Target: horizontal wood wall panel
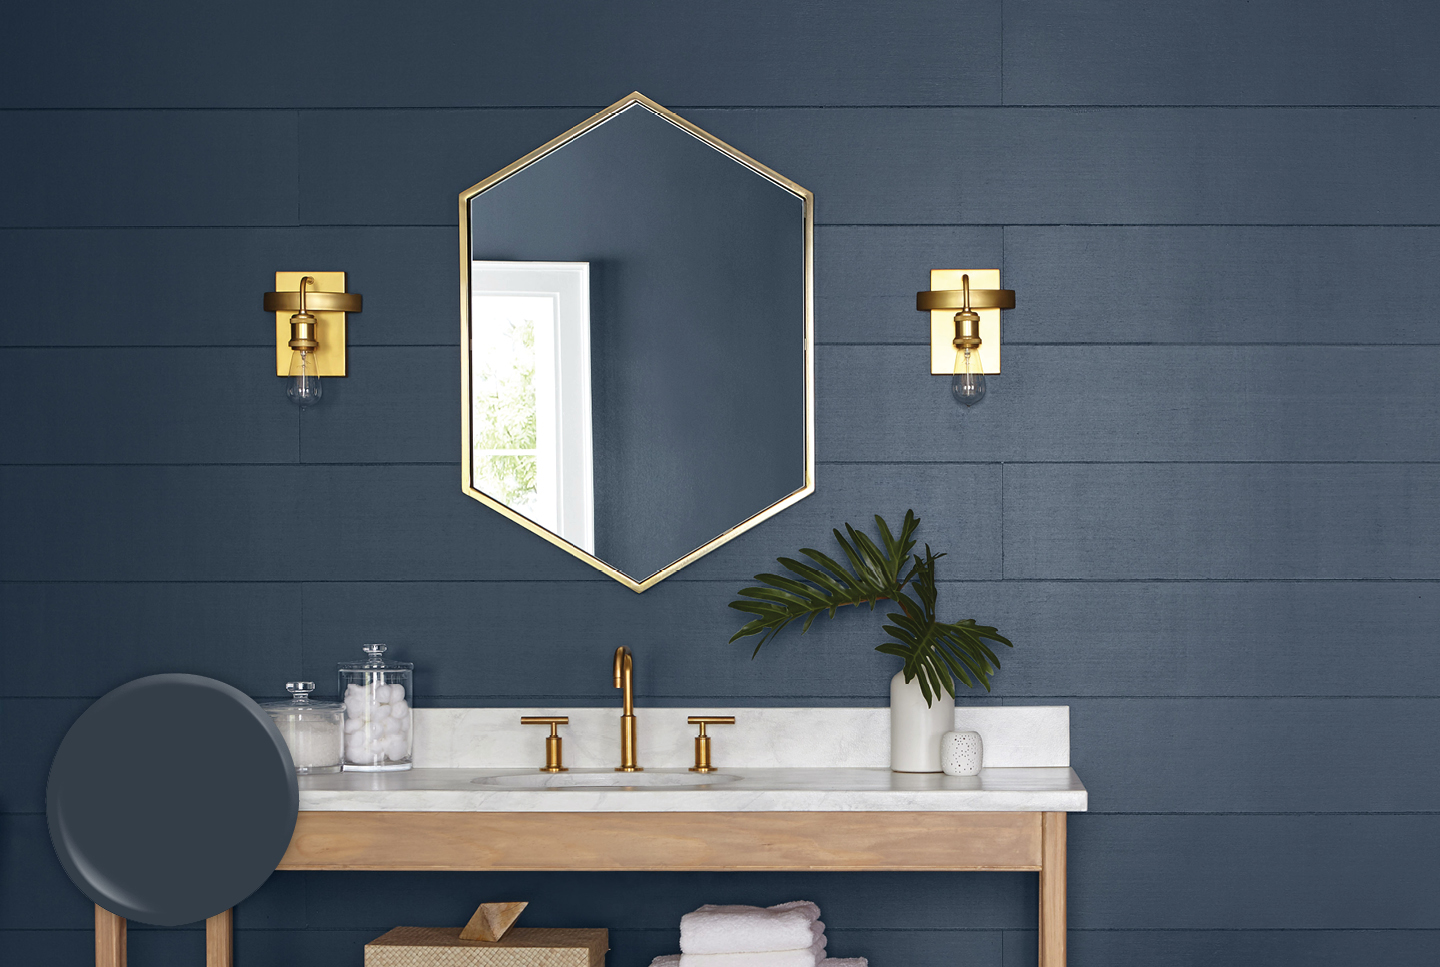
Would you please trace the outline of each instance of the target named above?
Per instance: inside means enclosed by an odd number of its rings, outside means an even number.
[[[1152,967],[1201,967],[1208,964],[1261,965],[1268,967],[1352,967],[1357,964],[1384,964],[1388,967],[1427,967],[1433,963],[1435,946],[1440,940],[1438,931],[1414,930],[1072,930],[1068,934],[1068,953],[1072,964],[1143,964]],[[1004,933],[1004,967],[1034,967],[1035,932],[1008,932]]]
[[[1090,790],[1089,809],[1104,813],[1147,812],[1360,812],[1434,812],[1440,797],[1440,774],[1416,765],[1429,757],[1440,698],[1410,699],[1181,699],[1169,697],[1149,699],[1041,699],[1035,704],[1068,704],[1071,708],[1072,764]]]
[[[0,198],[0,227],[218,225],[295,225],[297,213],[297,132],[293,112],[217,111],[23,111],[0,113],[0,173],[8,188]],[[203,289],[205,279],[175,278],[169,284]],[[84,273],[84,261],[70,267],[74,273]]]
[[[374,637],[422,658],[415,687],[421,704],[522,704],[527,700],[609,706],[616,700],[608,662],[622,643],[635,653],[637,701],[700,699],[701,695],[804,705],[817,700],[875,705],[884,703],[893,661],[872,650],[881,639],[886,609],[841,614],[836,620],[817,623],[803,639],[795,627],[751,660],[756,638],[727,643],[747,617],[725,606],[749,580],[698,583],[671,579],[638,596],[611,582],[464,584],[310,584],[305,587],[306,633],[305,674],[327,682],[337,661],[349,660],[357,641]],[[536,674],[536,648],[545,653],[572,655]],[[581,632],[574,623],[576,614],[606,615]],[[535,641],[534,647],[514,648],[504,642]],[[768,569],[763,561],[756,561],[754,571]]]
[[[926,286],[930,267],[1005,265],[1005,283],[1018,291],[1017,308],[1005,314],[1004,343],[1235,343],[1434,344],[1440,337],[1425,321],[1440,292],[1429,266],[1440,258],[1440,230],[1430,228],[1284,227],[1009,227],[976,227],[949,226],[820,226],[816,232],[817,342],[926,344],[925,316],[914,311],[914,292]],[[266,346],[271,334],[256,295],[272,286],[274,269],[287,266],[334,267],[348,272],[350,288],[366,296],[366,312],[351,317],[350,346],[458,344],[458,310],[454,228],[439,227],[0,230],[0,272],[11,281],[11,310],[0,321],[0,346]],[[206,304],[197,308],[185,278],[206,278]]]
[[[1440,618],[1440,584],[1372,582],[1170,582],[1028,581],[944,586],[940,599],[942,613],[979,616],[1004,630],[1017,646],[1003,656],[1004,666],[995,684],[996,694],[1030,703],[1046,695],[1222,696],[1301,695],[1440,695],[1440,656],[1432,646],[1434,625]]]
[[[686,118],[816,193],[816,222],[906,224],[1440,224],[1440,197],[1431,191],[1431,160],[1440,150],[1440,113],[1419,110],[1035,109],[963,108],[901,111],[794,109],[686,109]],[[525,111],[480,110],[368,112],[363,126],[348,112],[302,112],[302,222],[309,224],[454,224],[457,193],[579,121],[585,112],[560,109]]]
[[[1439,347],[1271,346],[1020,346],[1009,346],[985,407],[962,412],[950,395],[948,377],[930,375],[926,350],[918,346],[820,346],[817,352],[817,447],[821,461],[988,461],[1405,461],[1440,449]],[[323,380],[327,404],[301,415],[288,400],[268,347],[0,349],[0,364],[16,376],[0,388],[0,406],[14,418],[0,433],[6,464],[194,463],[451,463],[460,449],[459,354],[457,347],[360,347],[349,350],[349,376]],[[1357,389],[1337,400],[1337,377]]]
[[[928,289],[931,268],[1001,268],[1005,261],[1005,230],[999,227],[908,225],[820,225],[815,230],[815,291],[816,339],[818,343],[867,343],[929,345],[928,314],[915,310],[915,292]],[[1012,280],[1008,270],[1002,274],[1002,284],[1009,286]],[[1017,306],[1024,304],[1025,296],[1017,294]],[[1013,310],[1005,314],[1006,322],[1015,315]]]
[[[303,676],[332,691],[334,662],[350,659],[356,643],[374,636],[418,659],[421,704],[525,704],[532,699],[606,706],[615,700],[604,661],[621,643],[633,647],[644,669],[636,690],[643,702],[725,701],[767,704],[884,704],[891,660],[873,652],[886,611],[846,611],[801,635],[791,628],[752,660],[753,639],[727,643],[745,617],[724,605],[750,580],[692,581],[681,576],[635,597],[607,581],[300,583],[268,584],[0,584],[0,612],[15,654],[4,692],[14,697],[64,694],[92,698],[139,675],[180,670],[222,678],[252,695],[273,697],[304,655]],[[1434,584],[1370,582],[942,582],[939,611],[948,618],[973,617],[998,626],[1017,643],[1003,654],[993,693],[963,692],[962,701],[1066,702],[1085,696],[1440,696],[1440,659],[1432,645],[1440,597]],[[536,676],[531,651],[498,647],[497,642],[544,641],[547,654],[577,653]],[[606,615],[577,638],[574,614]],[[60,666],[76,669],[73,676],[55,678]],[[302,596],[305,634],[298,633]],[[1237,633],[1216,633],[1217,622]]]
[[[0,367],[11,376],[0,384],[0,407],[9,417],[0,428],[0,460],[14,464],[177,463],[295,463],[299,455],[299,411],[285,396],[285,380],[274,375],[274,348],[226,347],[222,348],[42,349],[0,349]]]
[[[342,379],[322,379],[325,405],[306,411],[301,418],[301,459],[308,463],[347,462],[387,463],[430,462],[450,464],[457,477],[462,449],[461,430],[460,354],[457,336],[452,347],[355,347],[349,351],[348,375]],[[284,394],[283,381],[275,380],[280,400],[293,408]]]
[[[1386,461],[1417,459],[1440,451],[1440,392],[1433,375],[1440,367],[1440,347],[1146,346],[1008,346],[1002,351],[1002,373],[988,378],[985,404],[966,411],[953,400],[948,376],[931,375],[927,348],[905,346],[822,346],[817,353],[817,451],[824,460],[868,460],[883,452],[891,460],[1108,461]]]
[[[1273,464],[1262,474],[1243,464],[1021,465],[1005,467],[1005,573],[1007,578],[1076,579],[1279,579],[1312,578],[1433,579],[1440,564],[1440,467],[1433,465]]]
[[[94,3],[12,9],[0,23],[23,43],[8,44],[0,75],[1,107],[449,107],[575,104],[602,107],[637,88],[667,104],[926,104],[999,103],[999,0],[972,0],[938,7],[922,0],[898,0],[880,7],[862,2],[781,5],[755,0],[684,9],[652,0],[632,0],[595,7],[551,3],[500,5],[447,0],[407,9],[383,5],[343,6],[312,0],[295,4],[257,3],[195,17],[191,8],[171,1],[123,11]],[[291,21],[324,24],[328,42],[306,48],[303,69],[297,69],[291,49],[276,40],[277,25]],[[956,56],[952,37],[965,36],[965,56]]]
[[[1440,280],[1430,268],[1440,261],[1440,230],[1427,228],[1319,227],[1019,227],[1005,229],[1005,285],[1017,290],[1017,307],[1004,314],[1004,341],[1032,343],[1320,343],[1362,347],[1392,343],[1433,345],[1440,341],[1440,330],[1431,323],[1432,307],[1440,302]],[[894,229],[892,236],[917,229]],[[850,229],[865,234],[879,229]]]
[[[348,346],[436,344],[458,345],[458,284],[454,228],[323,229],[325,228],[0,229],[0,278],[7,280],[9,308],[0,318],[0,346],[274,346],[273,314],[261,310],[261,294],[272,289],[276,270],[346,271],[348,289],[364,296],[364,312],[348,316]]]
[[[1076,816],[1069,823],[1069,922],[1072,930],[1184,929],[1237,930],[1272,929],[1435,929],[1440,926],[1440,889],[1431,873],[1440,854],[1435,815],[1405,816]]]
[[[28,552],[0,559],[0,580],[278,580],[302,577],[314,580],[462,580],[483,579],[612,580],[461,493],[457,468],[450,466],[172,467],[0,467],[0,501],[12,518],[9,537]],[[895,524],[909,508],[933,521],[925,536],[938,547],[970,546],[965,559],[947,558],[947,577],[998,578],[1000,566],[1000,467],[939,465],[908,467],[899,487],[894,466],[826,466],[823,490],[743,534],[683,571],[687,579],[744,580],[773,564],[775,557],[824,538],[844,521],[871,525],[877,511]],[[966,493],[971,512],[963,522],[948,514],[956,493]]]
[[[365,111],[363,124],[356,124],[354,112],[300,111],[301,180],[300,223],[315,225],[457,225],[458,194],[589,117],[595,111],[585,106],[518,110],[394,110]]]
[[[0,814],[43,813],[46,807],[46,784],[51,763],[65,733],[91,702],[87,699],[30,699],[0,698],[0,726],[7,735],[24,735],[25,741],[15,744],[7,757],[7,783],[0,790]]]
[[[603,706],[614,701],[604,661],[621,644],[632,646],[645,673],[636,682],[642,701],[702,701],[708,697],[776,703],[885,705],[889,660],[873,651],[886,610],[849,612],[816,623],[804,637],[791,627],[752,660],[753,639],[727,644],[745,618],[725,605],[747,581],[694,582],[681,576],[632,599],[603,583],[502,582],[492,585],[417,583],[331,583],[306,585],[306,676],[319,680],[366,635],[426,654],[424,696],[448,704],[523,704],[527,695]],[[1003,653],[991,696],[1032,704],[1048,696],[1113,696],[1440,695],[1440,656],[1433,647],[1433,628],[1440,619],[1440,589],[1430,583],[1238,583],[942,582],[938,609],[947,620],[970,616],[999,627],[1017,644]],[[529,652],[495,647],[497,641],[569,642],[575,635],[572,614],[606,614],[606,622],[588,628],[576,658],[536,677]],[[962,702],[987,700],[984,690],[962,693]]]
[[[0,626],[4,626],[8,648],[7,673],[0,685],[0,696],[97,698],[111,689],[143,675],[184,672],[218,678],[253,696],[285,697],[284,683],[297,675],[302,653],[301,621],[303,589],[297,582],[221,584],[138,584],[122,583],[0,584]],[[329,690],[335,687],[328,676],[321,680]]]
[[[1057,0],[1011,0],[1004,7],[1004,95],[1007,104],[1326,104],[1407,105],[1440,103],[1440,72],[1430,54],[1440,36],[1440,18],[1432,5],[1401,0],[1380,0],[1360,6],[1347,0],[1322,0],[1303,4],[1303,16],[1294,5],[1226,0],[1160,11],[1141,0],[1106,0],[1079,5]]]

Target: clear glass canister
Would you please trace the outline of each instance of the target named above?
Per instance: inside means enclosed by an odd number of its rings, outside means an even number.
[[[316,687],[313,682],[288,682],[285,687],[292,695],[291,700],[266,703],[262,706],[271,716],[289,748],[297,775],[309,775],[341,772],[343,746],[343,723],[344,707],[340,703],[313,701],[308,696]]]
[[[398,771],[411,769],[413,742],[411,702],[413,663],[388,661],[382,656],[388,647],[383,644],[367,644],[362,647],[368,657],[364,662],[339,663],[339,688],[344,708],[344,770],[349,771]]]

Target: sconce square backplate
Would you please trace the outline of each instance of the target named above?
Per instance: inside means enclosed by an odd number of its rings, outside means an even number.
[[[312,311],[316,321],[318,347],[316,354],[319,377],[346,376],[346,313],[338,311]],[[275,292],[296,292],[302,277],[309,276],[315,280],[315,285],[306,291],[346,292],[346,272],[306,272],[275,272]],[[289,344],[291,336],[290,311],[276,312],[276,363],[278,376],[288,376],[292,351]]]
[[[955,336],[955,310],[931,310],[931,374],[952,375],[956,352],[953,342]],[[975,309],[980,317],[981,361],[984,374],[1000,374],[1001,327],[1000,323],[1001,309]],[[969,275],[970,289],[1002,289],[999,269],[974,270],[970,269],[936,270],[930,272],[930,290],[960,290],[962,286],[962,275]]]

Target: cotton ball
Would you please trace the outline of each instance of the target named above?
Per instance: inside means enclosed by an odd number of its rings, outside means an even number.
[[[362,728],[362,723],[360,719],[354,717],[346,716],[344,723],[344,730],[346,734],[350,734],[358,732]]]
[[[401,729],[407,731],[411,728],[411,715],[407,712],[404,716],[399,719]]]
[[[363,689],[359,684],[351,683],[346,686],[345,699],[349,699],[353,695],[359,695],[363,694]]]
[[[407,744],[404,737],[398,734],[387,737],[384,743],[384,751],[387,757],[393,760],[403,759],[407,751]]]
[[[387,703],[392,700],[393,686],[382,684],[376,687],[375,694],[375,700],[380,703]]]
[[[400,732],[400,724],[398,720],[394,718],[389,718],[384,720],[383,725],[384,732],[388,735]]]
[[[402,699],[397,699],[390,704],[391,711],[391,715],[397,717],[405,717],[408,713],[409,705]]]
[[[393,703],[403,701],[405,697],[405,689],[403,684],[397,684],[390,685],[391,693],[390,701]]]
[[[348,716],[356,718],[362,717],[362,714],[365,707],[365,703],[362,695],[357,693],[355,694],[347,694],[344,703],[345,709]]]
[[[392,710],[391,706],[387,705],[377,705],[372,708],[370,716],[371,720],[382,720],[390,717]]]

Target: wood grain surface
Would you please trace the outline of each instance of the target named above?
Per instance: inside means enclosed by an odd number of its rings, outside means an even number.
[[[947,813],[545,813],[301,812],[292,841],[279,869],[378,870],[489,870],[846,871],[1035,870],[1042,860],[1039,813]]]

